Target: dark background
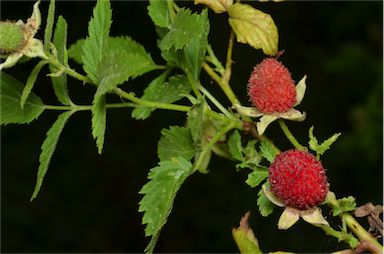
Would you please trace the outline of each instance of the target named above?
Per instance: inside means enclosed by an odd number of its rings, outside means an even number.
[[[138,192],[146,180],[147,171],[157,164],[156,148],[161,129],[173,125],[182,125],[184,121],[183,113],[156,111],[149,120],[137,121],[130,119],[130,109],[108,110],[106,140],[102,157],[98,155],[95,144],[91,136],[90,112],[81,112],[72,116],[62,134],[38,198],[33,203],[29,202],[34,186],[41,144],[46,132],[57,117],[58,112],[46,112],[36,121],[28,125],[10,125],[1,128],[1,252],[142,252],[149,239],[144,238],[141,214],[137,212],[140,196]],[[291,71],[293,78],[297,81],[307,74],[307,93],[299,109],[309,114],[303,124],[288,122],[289,126],[302,143],[307,142],[307,132],[310,125],[315,125],[315,134],[321,141],[336,132],[343,132],[338,141],[322,158],[333,191],[341,197],[351,195],[356,197],[358,206],[370,201],[375,204],[382,203],[383,173],[382,140],[383,87],[382,58],[383,49],[382,2],[292,2],[270,3],[247,2],[263,11],[271,14],[279,30],[279,49],[287,50],[280,59]],[[346,247],[321,231],[301,221],[288,231],[278,231],[276,224],[281,210],[277,209],[272,216],[263,219],[258,213],[256,203],[257,191],[245,185],[247,172],[236,173],[232,162],[214,156],[209,168],[211,172],[206,175],[197,173],[189,178],[178,193],[173,211],[160,237],[156,251],[161,252],[238,252],[231,236],[231,228],[236,227],[241,216],[248,210],[252,211],[251,224],[264,251],[281,250],[301,252],[320,252],[333,251]],[[128,35],[145,46],[157,63],[164,63],[156,46],[156,33],[146,12],[147,3],[139,1],[113,1],[112,35]],[[264,58],[262,52],[245,45],[236,44],[234,50],[234,63],[231,84],[243,103],[247,104],[246,89],[247,79],[254,65]],[[65,16],[69,26],[69,44],[86,35],[88,22],[95,2],[59,1],[56,12]],[[220,59],[224,60],[229,31],[226,14],[216,15],[210,12],[211,24],[210,41]],[[33,2],[1,1],[1,19],[27,19],[32,11]],[[95,90],[69,78],[70,95],[77,104],[90,104]],[[41,73],[33,90],[48,104],[57,104],[48,79]],[[129,83],[125,88],[141,95],[143,88],[160,72],[153,72]],[[25,82],[36,59],[5,71]],[[266,133],[283,149],[291,148],[274,122]],[[203,74],[209,90],[228,106],[227,101],[215,84],[209,84],[207,77]],[[202,6],[194,7],[191,2],[177,2],[181,6],[190,6],[200,11]],[[44,19],[49,4],[43,1],[41,8]],[[83,72],[80,66],[74,65],[79,72]],[[44,37],[41,30],[36,37]]]

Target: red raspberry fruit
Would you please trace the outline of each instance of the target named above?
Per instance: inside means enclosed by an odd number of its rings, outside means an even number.
[[[302,210],[313,208],[323,202],[328,191],[328,184],[324,169],[321,163],[311,154],[307,152],[298,150],[288,150],[277,155],[274,161],[269,168],[269,180],[272,192],[286,205],[292,207]]]
[[[282,63],[273,58],[267,58],[255,67],[248,81],[248,94],[253,105],[260,111],[264,113],[283,113],[290,110],[296,102],[296,92],[294,83],[288,70]]]

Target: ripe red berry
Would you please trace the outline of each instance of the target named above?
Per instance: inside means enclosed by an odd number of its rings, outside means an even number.
[[[328,191],[328,184],[324,169],[321,163],[311,154],[307,152],[298,150],[288,150],[277,155],[274,161],[269,168],[269,179],[271,190],[285,205],[296,208],[301,210],[305,210],[316,206],[323,202]]]
[[[282,63],[273,58],[267,58],[255,67],[248,81],[248,94],[253,105],[260,111],[264,113],[283,113],[290,110],[296,102],[296,92],[294,83],[288,70]]]

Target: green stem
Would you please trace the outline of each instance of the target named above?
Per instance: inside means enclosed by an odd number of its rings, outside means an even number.
[[[214,53],[213,49],[212,49],[211,45],[208,44],[207,50],[208,56],[206,57],[207,61],[209,61],[211,63],[215,66],[215,70],[218,72],[222,75],[224,72],[224,68],[223,66]]]
[[[329,226],[327,225],[318,225],[317,227],[321,228],[326,234],[334,237],[338,239],[338,241],[346,241],[344,242],[349,243],[353,240],[357,243],[357,239],[353,237],[353,236],[347,233],[336,231],[338,230],[335,230]]]
[[[233,31],[231,30],[229,39],[227,51],[227,55],[226,64],[223,76],[222,77],[223,81],[228,84],[231,76],[232,58],[233,49],[234,41],[235,36]]]
[[[216,98],[211,94],[202,86],[200,86],[200,90],[215,106],[226,116],[230,118],[233,118],[232,114],[226,109],[222,106],[220,102],[216,100]]]
[[[383,246],[378,242],[376,238],[375,238],[360,225],[355,219],[355,218],[348,213],[343,213],[341,216],[342,220],[345,221],[346,224],[351,231],[358,237],[361,242],[366,241],[371,243],[378,249],[377,253],[382,253],[383,249]]]
[[[196,86],[196,82],[194,78],[192,78],[193,76],[192,74],[188,74],[187,72],[187,78],[192,88],[192,90],[197,97],[200,98],[201,96],[201,94],[199,90],[197,84]]]
[[[91,110],[92,105],[76,105],[74,104],[73,106],[69,106],[51,105],[44,105],[44,108],[47,110],[70,111],[70,110],[75,111],[82,111]],[[106,108],[120,108],[133,107],[137,107],[138,105],[134,103],[112,103],[106,105]]]
[[[219,75],[205,62],[202,65],[203,68],[210,77],[218,84],[225,94],[232,104],[233,105],[240,104],[236,96],[227,82],[226,84]]]
[[[307,151],[307,148],[301,145],[296,139],[290,131],[287,126],[284,120],[282,119],[278,119],[278,122],[281,128],[285,135],[294,147],[299,150]]]
[[[232,120],[227,126],[223,128],[218,132],[216,134],[204,148],[200,154],[199,157],[194,166],[194,170],[195,172],[199,168],[205,157],[208,152],[210,151],[211,147],[217,143],[223,135],[225,135],[227,132],[236,127],[237,123],[237,122]]]
[[[56,58],[50,56],[48,60],[50,64],[51,64],[60,70],[61,70],[68,74],[68,75],[73,77],[79,80],[85,82],[83,83],[93,84],[93,82],[87,77],[79,73],[67,66],[65,66],[59,62]]]
[[[143,100],[134,96],[132,93],[128,93],[124,91],[119,88],[115,88],[113,91],[118,95],[123,98],[127,99],[142,106],[152,107],[154,108],[172,110],[177,111],[188,112],[191,108],[188,106],[172,104]]]

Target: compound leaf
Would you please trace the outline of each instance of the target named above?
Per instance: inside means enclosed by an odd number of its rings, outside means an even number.
[[[241,136],[238,130],[236,130],[232,132],[228,139],[228,147],[230,152],[232,156],[235,160],[242,161],[244,160],[242,144],[241,143]]]
[[[152,81],[144,91],[144,94],[141,98],[144,100],[157,102],[168,103],[172,103],[178,101],[191,91],[191,87],[189,83],[187,78],[183,75],[175,75],[169,78],[167,82],[164,82],[168,73],[164,73]],[[132,118],[143,120],[149,117],[155,108],[147,107],[143,106],[139,106],[132,111]]]
[[[88,36],[85,41],[83,45],[83,52],[82,59],[84,64],[83,67],[85,71],[89,77],[94,83],[98,83],[98,78],[99,65],[105,53],[107,40],[109,36],[109,32],[112,21],[112,12],[109,0],[99,0],[96,5],[93,11],[93,16],[89,22],[88,31]]]
[[[43,103],[39,97],[32,92],[29,95],[24,104],[23,110],[20,106],[20,100],[23,89],[23,84],[17,80],[1,71],[0,76],[0,124],[8,124],[12,123],[19,124],[29,123],[35,119],[37,119],[44,110],[45,108]]]
[[[28,97],[31,92],[36,81],[38,75],[43,66],[48,63],[46,60],[42,60],[33,68],[28,78],[25,86],[22,92],[20,100],[20,106],[23,110],[24,106],[24,105]]]
[[[258,193],[257,205],[258,205],[260,213],[262,216],[266,217],[272,213],[275,205],[266,197],[262,189],[260,189]]]
[[[190,10],[182,8],[178,12],[173,21],[171,25],[170,31],[166,34],[161,43],[160,46],[162,50],[167,50],[173,47],[177,50],[177,49],[181,49],[189,43],[192,38],[200,38],[204,36],[204,32],[206,28],[206,18],[202,15],[196,14],[192,14]]]
[[[98,149],[98,153],[101,154],[102,152],[104,141],[106,126],[106,96],[105,94],[100,96],[95,96],[91,110],[92,112],[92,135],[96,141],[96,144]]]
[[[38,170],[37,175],[37,179],[34,191],[32,195],[31,200],[35,199],[41,188],[44,178],[46,174],[53,154],[55,150],[61,133],[64,127],[72,113],[72,112],[68,111],[61,114],[49,130],[48,130],[46,139],[44,141],[41,148],[41,153],[39,159],[40,164]]]
[[[158,144],[158,156],[161,161],[169,160],[175,157],[181,157],[188,161],[192,159],[194,155],[195,151],[191,134],[190,130],[187,128],[176,126],[172,126],[168,129],[163,129],[161,132],[162,136]]]
[[[159,0],[150,0],[149,2],[149,6],[147,7],[148,13],[154,24],[160,27],[167,28],[171,27],[170,26],[170,20],[167,1]]]
[[[152,252],[159,234],[173,208],[173,203],[177,193],[183,183],[192,172],[192,164],[188,161],[181,157],[175,157],[170,160],[160,162],[158,166],[151,169],[148,175],[149,182],[146,183],[142,188],[139,193],[144,195],[139,204],[139,212],[145,212],[141,223],[146,224],[145,233],[146,236],[152,236],[152,239],[146,250]]]
[[[272,143],[265,140],[262,140],[260,146],[260,151],[261,155],[265,158],[271,163],[273,162],[275,158],[278,153],[278,152],[274,146],[273,147]]]
[[[65,19],[61,16],[59,16],[54,33],[53,42],[57,52],[57,57],[60,63],[66,66],[68,63],[68,58],[66,46],[67,42],[67,23]],[[67,77],[66,73],[62,71],[55,68],[51,64],[50,68],[51,72],[55,73],[56,72],[61,72],[60,76],[55,76],[54,74],[51,78],[55,94],[60,102],[65,105],[70,105],[71,101],[68,93],[67,86]]]
[[[256,170],[248,174],[248,178],[246,181],[247,184],[253,188],[258,186],[262,181],[268,177],[268,171],[263,169],[259,169],[261,170]]]
[[[52,36],[52,32],[54,23],[55,3],[55,0],[50,0],[47,17],[45,29],[44,34],[44,50],[48,52],[49,48]]]
[[[76,61],[77,63],[82,64],[83,64],[83,58],[82,60],[83,52],[83,46],[86,40],[84,39],[79,39],[73,44],[72,44],[68,50],[68,57]]]

